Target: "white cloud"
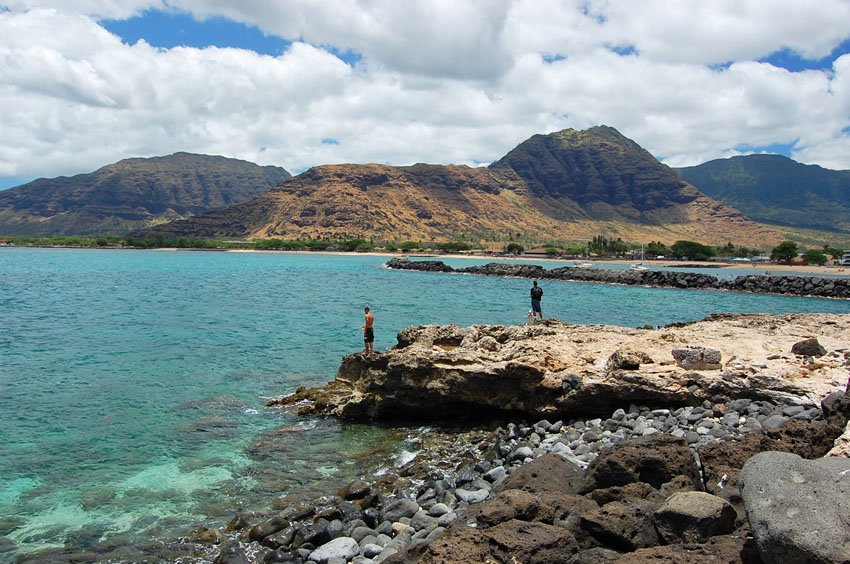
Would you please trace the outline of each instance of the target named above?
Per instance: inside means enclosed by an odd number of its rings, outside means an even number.
[[[12,11],[0,12],[0,104],[16,111],[0,113],[0,176],[46,176],[84,172],[125,157],[167,154],[178,150],[227,155],[299,171],[313,165],[342,162],[467,163],[494,161],[530,135],[570,127],[611,124],[672,165],[690,165],[772,143],[797,143],[795,158],[836,168],[850,168],[847,129],[850,125],[850,55],[837,59],[830,71],[793,72],[753,61],[784,46],[810,57],[820,57],[850,35],[850,2],[823,1],[813,11],[804,0],[686,2],[618,0],[503,0],[418,2],[308,1],[139,0],[113,1],[58,0],[0,1]],[[157,49],[143,42],[128,46],[99,26],[95,17],[127,17],[142,9],[167,5],[205,17],[220,14],[296,41],[278,58],[235,49]],[[322,46],[356,50],[364,59],[351,68]],[[637,54],[620,57],[610,47],[634,45]],[[706,65],[729,60],[736,62],[717,70]],[[542,54],[564,57],[547,64]]]

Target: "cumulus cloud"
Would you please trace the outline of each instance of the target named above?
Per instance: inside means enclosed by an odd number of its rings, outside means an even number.
[[[850,36],[850,3],[824,0],[813,11],[806,1],[764,0],[700,2],[636,0],[324,1],[293,0],[288,2],[201,0],[0,0],[0,77],[0,104],[15,111],[0,114],[0,177],[46,176],[84,172],[125,157],[159,155],[181,150],[224,155],[284,166],[295,172],[314,165],[343,162],[436,163],[485,163],[496,159],[530,135],[570,127],[612,124],[672,166],[690,165],[776,143],[794,144],[794,158],[835,168],[850,168],[850,54],[836,59],[831,69],[793,72],[759,60],[782,48],[806,58],[821,59]],[[129,46],[97,24],[101,18],[126,18],[150,8],[186,10],[199,18],[223,16],[294,42],[278,57],[230,48],[156,48],[142,41]],[[362,56],[356,64],[348,65],[333,53],[351,50]]]

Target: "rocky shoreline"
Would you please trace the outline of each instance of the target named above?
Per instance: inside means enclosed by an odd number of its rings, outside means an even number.
[[[305,414],[367,420],[396,419],[400,409],[409,420],[450,421],[475,414],[463,432],[443,433],[423,428],[417,454],[410,460],[318,498],[280,496],[267,510],[240,512],[222,528],[198,528],[182,539],[125,553],[106,546],[85,555],[75,554],[72,561],[170,561],[236,564],[271,562],[338,564],[496,562],[595,564],[656,561],[670,563],[844,562],[850,558],[850,428],[850,396],[846,392],[850,353],[850,315],[718,315],[695,323],[652,329],[568,325],[552,319],[532,326],[421,326],[400,331],[397,346],[381,354],[345,356],[335,380],[320,389],[303,389],[270,404]]]
[[[385,264],[389,269],[470,274],[476,275],[558,280],[690,289],[712,289],[783,295],[810,296],[843,299],[850,299],[850,279],[814,276],[754,275],[739,276],[732,280],[725,280],[707,274],[650,270],[639,271],[596,268],[588,269],[573,267],[564,267],[548,270],[538,265],[495,263],[456,269],[440,261],[411,261],[401,258],[393,258]]]

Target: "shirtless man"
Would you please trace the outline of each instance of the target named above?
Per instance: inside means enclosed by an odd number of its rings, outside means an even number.
[[[365,321],[362,327],[364,332],[364,337],[365,353],[369,354],[373,353],[374,334],[373,330],[374,316],[371,312],[369,307],[365,307]]]

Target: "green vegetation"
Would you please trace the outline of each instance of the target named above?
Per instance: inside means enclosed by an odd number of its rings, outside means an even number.
[[[824,265],[828,260],[826,255],[823,250],[815,249],[810,249],[804,252],[803,258],[807,264]]]
[[[798,246],[796,242],[785,240],[772,249],[770,257],[773,261],[785,262],[793,260],[798,256],[799,252]]]
[[[716,255],[716,250],[712,247],[692,241],[680,240],[670,246],[669,252],[673,257],[691,260],[706,260]]]
[[[508,254],[519,255],[525,253],[525,248],[521,245],[517,243],[510,243],[504,247],[504,252]]]
[[[449,254],[473,251],[478,247],[462,241],[436,242],[405,241],[400,243],[392,242],[376,242],[362,238],[342,239],[286,239],[278,238],[247,240],[228,240],[154,236],[148,237],[87,237],[83,236],[37,237],[13,236],[0,239],[16,246],[68,247],[93,248],[167,248],[219,250],[240,249],[300,251],[365,252],[374,251],[401,252],[405,253],[416,251],[445,253]],[[716,248],[691,241],[678,241],[669,247],[660,242],[651,242],[644,245],[646,257],[650,259],[660,256],[690,260],[704,260],[714,257],[750,257],[758,255],[763,251],[729,243]],[[632,256],[641,249],[639,245],[599,235],[587,243],[568,246],[564,244],[548,243],[542,244],[547,256],[554,258],[562,256],[583,256],[589,248],[599,256],[610,258],[622,258]],[[824,265],[829,261],[829,255],[840,257],[842,251],[825,245],[823,249],[807,249],[803,256],[808,264]],[[778,261],[791,261],[799,255],[798,243],[789,240],[783,242],[772,250],[771,259]],[[519,255],[525,253],[526,247],[517,242],[509,242],[503,248],[504,254]]]
[[[589,247],[591,251],[601,255],[615,255],[625,253],[628,249],[628,245],[619,238],[615,239],[611,238],[607,238],[603,235],[598,235],[593,237],[589,243]]]

